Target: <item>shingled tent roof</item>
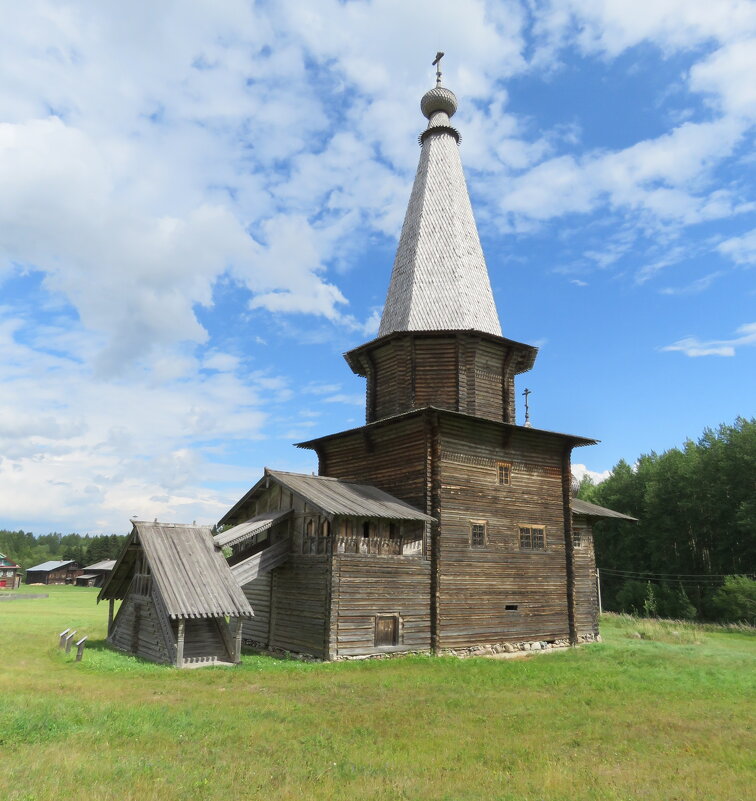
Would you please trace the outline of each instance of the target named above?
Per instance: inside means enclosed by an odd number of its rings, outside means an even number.
[[[253,612],[241,589],[235,580],[221,552],[215,547],[210,527],[137,521],[133,521],[133,529],[111,575],[99,594],[98,599],[124,599],[132,579],[138,544],[143,549],[153,577],[170,617],[175,618],[252,617]]]

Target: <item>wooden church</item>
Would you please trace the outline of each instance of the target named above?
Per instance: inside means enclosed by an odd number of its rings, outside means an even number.
[[[572,449],[595,440],[515,424],[515,377],[533,367],[537,349],[503,337],[460,160],[458,131],[449,123],[458,106],[455,95],[440,83],[422,97],[421,110],[429,122],[420,137],[420,159],[398,247],[378,337],[346,354],[350,369],[366,379],[366,425],[298,444],[317,452],[320,476],[313,477],[269,471],[219,522],[232,528],[215,537],[218,544],[232,547],[231,569],[237,572],[256,616],[242,628],[249,644],[333,659],[397,652],[469,653],[536,648],[595,640],[598,635],[597,591],[591,531],[592,520],[616,513],[593,506],[575,513],[580,528],[573,527],[570,460]],[[279,548],[274,568],[244,575],[239,565]],[[377,505],[366,495],[381,491]]]
[[[214,545],[226,555],[228,570],[254,612],[250,617],[236,601],[242,641],[255,647],[299,653],[327,660],[412,652],[469,654],[534,649],[592,641],[598,637],[597,589],[591,530],[592,520],[618,514],[591,504],[571,507],[571,455],[573,448],[595,443],[592,439],[517,425],[515,418],[515,377],[533,367],[537,348],[503,337],[460,160],[458,131],[450,124],[457,107],[456,96],[439,81],[423,98],[420,109],[429,122],[420,137],[420,160],[398,246],[378,337],[345,354],[350,369],[366,379],[366,424],[299,444],[318,454],[318,477],[269,470],[220,521]],[[121,597],[106,585],[101,597]]]

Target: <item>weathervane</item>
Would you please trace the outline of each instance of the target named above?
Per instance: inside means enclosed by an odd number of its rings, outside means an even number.
[[[531,392],[527,387],[522,394],[524,395],[525,399],[525,418],[524,427],[531,427],[529,415],[529,410],[528,397]]]
[[[444,55],[444,52],[439,51],[431,65],[436,66],[436,86],[440,86],[441,80],[442,75],[440,65],[441,60]]]

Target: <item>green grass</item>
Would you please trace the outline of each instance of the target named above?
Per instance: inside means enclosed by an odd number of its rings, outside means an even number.
[[[612,615],[603,619],[603,644],[520,660],[407,658],[332,664],[305,663],[246,654],[242,667],[182,671],[148,664],[104,648],[107,608],[95,605],[96,589],[48,588],[50,599],[0,602],[3,654],[0,675],[0,762],[6,798],[18,801],[57,799],[352,799],[502,799],[544,801],[587,799],[707,799],[745,799],[752,793],[754,770],[752,733],[756,640],[752,632],[642,621]],[[57,634],[71,625],[93,641],[80,664],[57,649]]]

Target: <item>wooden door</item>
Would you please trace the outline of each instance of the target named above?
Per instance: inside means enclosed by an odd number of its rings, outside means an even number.
[[[375,635],[375,646],[392,646],[398,644],[398,618],[395,616],[376,616]]]

